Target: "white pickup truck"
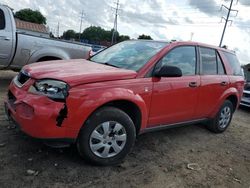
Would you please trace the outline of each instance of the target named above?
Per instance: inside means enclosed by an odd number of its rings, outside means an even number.
[[[21,69],[24,65],[36,62],[52,60],[69,59],[73,59],[88,58],[89,54],[91,50],[91,47],[78,43],[72,43],[70,42],[34,36],[17,32],[16,30],[16,26],[12,11],[8,6],[2,5],[0,3],[0,69],[8,69],[17,70]]]

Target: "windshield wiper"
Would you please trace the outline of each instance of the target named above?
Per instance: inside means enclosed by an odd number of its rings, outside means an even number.
[[[106,63],[102,63],[102,64],[114,67],[119,68],[121,68],[108,62],[104,62]]]

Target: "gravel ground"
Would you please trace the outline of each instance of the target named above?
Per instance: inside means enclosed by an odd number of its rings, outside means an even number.
[[[236,112],[230,127],[224,134],[214,134],[209,132],[201,125],[195,125],[142,135],[138,138],[132,151],[121,165],[110,167],[98,167],[89,165],[82,160],[74,147],[63,149],[53,149],[46,146],[41,143],[26,136],[14,128],[12,124],[4,119],[3,100],[6,94],[8,85],[16,73],[9,71],[0,71],[0,187],[52,187],[56,188],[63,187],[152,187],[221,187],[237,187],[250,188],[250,109],[242,108]]]

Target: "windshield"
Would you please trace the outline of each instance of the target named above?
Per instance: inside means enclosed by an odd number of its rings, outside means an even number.
[[[99,53],[91,58],[90,59],[91,61],[116,67],[121,68],[137,71],[143,67],[152,57],[164,47],[168,44],[167,42],[145,41],[126,41],[117,44]]]

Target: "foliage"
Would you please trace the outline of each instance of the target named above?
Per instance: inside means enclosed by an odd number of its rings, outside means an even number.
[[[100,27],[92,26],[87,28],[83,31],[82,36],[82,38],[92,41],[96,41],[107,40],[110,34],[110,33],[106,31],[102,28]]]
[[[153,40],[150,35],[145,35],[143,34],[139,36],[138,39],[144,39],[149,40]]]
[[[130,40],[130,37],[126,35],[120,35],[118,39],[118,42],[121,42],[126,40]]]
[[[99,44],[99,43],[104,41],[111,42],[112,38],[113,30],[106,30],[100,27],[95,26],[91,26],[87,28],[80,34],[81,41],[82,40],[87,41],[90,43],[92,43]],[[79,39],[79,33],[77,33],[73,30],[68,30],[64,32],[62,37],[61,38],[68,40],[75,39],[77,42]],[[120,35],[119,32],[116,32],[116,41],[119,42],[130,39],[130,37],[125,35]]]
[[[23,9],[21,10],[16,12],[14,16],[19,19],[21,20],[30,22],[40,24],[46,24],[46,18],[37,10],[34,11],[30,9]]]
[[[68,30],[64,32],[62,38],[66,40],[69,40],[77,38],[76,37],[76,32],[73,30]]]

